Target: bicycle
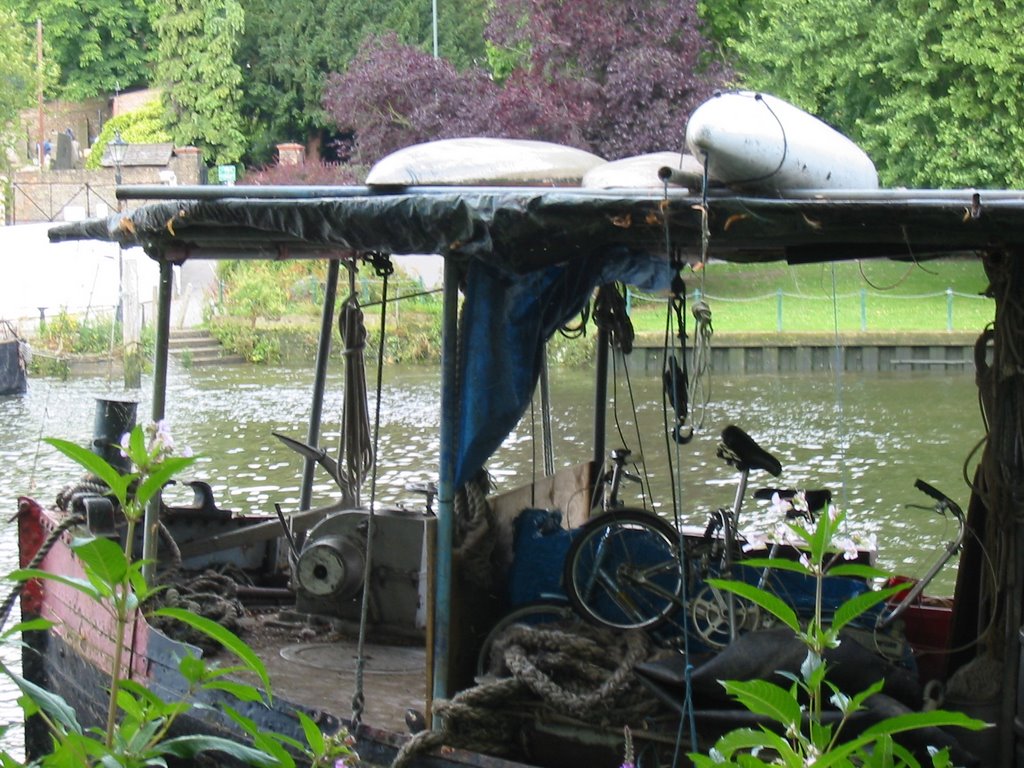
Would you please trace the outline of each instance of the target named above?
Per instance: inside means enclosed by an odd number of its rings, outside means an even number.
[[[711,651],[726,647],[740,632],[768,626],[756,606],[706,583],[709,576],[725,579],[740,578],[762,587],[768,586],[770,568],[752,569],[743,566],[744,554],[736,533],[751,471],[765,471],[774,476],[781,474],[781,463],[736,426],[725,428],[717,455],[740,472],[732,507],[713,511],[705,528],[684,527],[681,531],[647,510],[611,507],[579,528],[566,556],[562,581],[571,606],[588,622],[612,628],[658,630],[672,618],[676,626],[667,635],[670,640],[678,639],[684,608],[690,609],[685,618],[693,637]],[[951,512],[959,521],[960,533],[926,575],[894,608],[876,615],[877,629],[886,627],[914,601],[963,542],[964,514],[952,500],[919,479],[915,486],[936,500],[936,512]],[[771,574],[771,588],[802,613],[813,609],[814,592],[807,577],[783,571]],[[872,587],[863,580],[844,577],[827,580],[826,608],[834,608],[851,597]],[[828,490],[803,491],[808,507],[788,514],[805,516],[809,521],[832,500]],[[766,555],[770,558],[800,556],[796,548],[775,543]],[[754,492],[757,498],[792,498],[797,492],[770,488]],[[606,489],[606,497],[616,498],[617,488]]]
[[[703,574],[713,571],[727,579],[739,554],[735,534],[750,474],[754,470],[765,471],[774,476],[781,474],[781,462],[761,447],[739,427],[730,424],[723,432],[717,455],[740,472],[732,508],[714,510],[705,529],[686,529],[680,531],[647,510],[617,506],[617,480],[624,474],[615,467],[626,458],[613,452],[609,486],[605,491],[605,511],[579,528],[566,556],[563,581],[568,599],[581,616],[592,623],[619,629],[650,629],[659,625],[680,608],[686,575],[683,563],[696,563]],[[721,603],[732,624],[736,624],[737,602],[724,596]],[[717,600],[706,604],[705,620],[718,625]],[[681,541],[687,557],[679,557]],[[705,635],[712,636],[715,631],[709,627]]]

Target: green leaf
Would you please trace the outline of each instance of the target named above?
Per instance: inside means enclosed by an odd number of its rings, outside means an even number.
[[[888,578],[889,574],[882,570],[865,564],[850,562],[842,562],[827,569],[827,576],[832,577],[851,577],[860,578],[866,581],[870,581],[876,579],[884,579]]]
[[[7,674],[25,695],[29,697],[36,706],[52,720],[60,725],[67,733],[82,734],[82,728],[77,719],[77,714],[60,695],[54,694],[16,674],[12,670],[7,670]]]
[[[44,579],[68,586],[84,594],[94,600],[102,600],[103,596],[92,583],[86,579],[65,576],[55,573],[38,569],[19,569],[9,574],[8,578],[15,581],[25,581],[33,579]]]
[[[241,701],[252,702],[262,702],[264,698],[263,692],[255,686],[231,680],[222,679],[220,680],[205,682],[202,687],[206,690],[219,690],[230,694]]]
[[[195,457],[168,457],[152,468],[150,472],[136,490],[136,502],[142,506],[146,505],[152,497],[166,485],[175,475],[195,462]]]
[[[128,571],[128,561],[124,552],[118,544],[107,538],[92,537],[85,539],[75,539],[70,546],[82,563],[93,584],[106,593],[123,582]]]
[[[832,618],[831,625],[834,631],[838,631],[851,621],[862,615],[871,608],[896,593],[903,590],[904,586],[896,586],[878,590],[870,590],[847,600],[837,608]]]
[[[762,680],[753,680],[749,681],[722,681],[727,693],[737,698],[739,702],[751,712],[769,717],[787,729],[794,726],[799,727],[802,715],[799,703],[788,691],[772,683]]]
[[[303,712],[297,711],[298,716],[308,745],[314,755],[323,755],[325,748],[325,741],[324,736],[318,725],[307,715]]]
[[[250,647],[234,633],[211,620],[176,607],[163,607],[153,613],[157,616],[163,616],[175,619],[193,628],[219,643],[227,650],[235,655],[245,664],[247,668],[258,676],[269,699],[271,695],[269,677],[264,664]]]
[[[128,454],[130,459],[137,465],[144,463],[148,457],[146,448],[144,430],[141,424],[136,424],[130,432],[128,443]]]
[[[97,476],[109,487],[111,492],[124,507],[126,503],[127,489],[131,476],[124,476],[104,459],[91,451],[76,444],[68,441],[55,438],[43,438],[46,442],[77,463],[87,471]]]
[[[719,579],[708,579],[707,583],[715,588],[730,591],[752,602],[772,614],[795,632],[799,632],[800,627],[799,620],[794,610],[782,600],[773,594],[756,586],[742,582]]]
[[[20,636],[23,632],[42,630],[47,630],[53,627],[55,623],[49,619],[37,618],[32,620],[20,622],[7,629],[0,637],[7,638],[13,635]]]
[[[165,740],[154,748],[159,753],[183,759],[192,759],[205,752],[219,752],[235,759],[244,764],[261,768],[280,768],[279,757],[269,755],[265,751],[241,744],[225,738],[206,735],[189,735]]]

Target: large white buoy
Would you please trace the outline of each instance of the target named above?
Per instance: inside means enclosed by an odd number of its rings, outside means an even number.
[[[678,179],[693,189],[699,189],[702,181],[703,169],[701,165],[692,155],[678,152],[664,151],[628,157],[598,166],[587,172],[580,185],[585,188],[602,189],[662,189],[664,184],[659,174],[663,168],[671,168]]]
[[[577,186],[587,171],[606,162],[603,158],[576,148],[542,141],[478,137],[439,140],[405,147],[381,159],[370,171],[365,182],[369,185],[568,185]]]
[[[787,102],[767,94],[738,91],[718,94],[702,104],[690,115],[686,132],[686,144],[699,161],[706,157],[709,179],[735,188],[763,191],[822,189],[876,189],[878,185],[877,171],[870,158],[853,142],[817,118]]]

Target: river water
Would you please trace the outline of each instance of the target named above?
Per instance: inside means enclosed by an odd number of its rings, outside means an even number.
[[[714,457],[719,433],[728,423],[739,425],[782,461],[783,473],[776,485],[831,488],[856,532],[877,535],[881,567],[920,576],[955,530],[951,522],[905,505],[928,501],[912,485],[920,476],[966,506],[969,493],[963,478],[965,461],[984,434],[972,375],[907,372],[833,375],[828,373],[717,377],[708,381],[709,402],[696,413],[705,425],[687,446],[666,448],[659,382],[651,378],[616,379],[611,387],[607,448],[624,445],[644,457],[655,505],[665,516],[672,516],[667,453],[677,457],[682,516],[687,523],[702,523],[711,508],[731,504],[736,472]],[[178,445],[187,445],[200,457],[188,477],[209,481],[218,494],[220,506],[242,512],[272,512],[275,501],[288,510],[297,507],[302,460],[270,435],[275,430],[304,441],[312,380],[311,369],[250,367],[180,369],[172,363],[166,413]],[[86,445],[90,442],[97,397],[137,398],[140,420],[147,420],[150,410],[149,380],[141,391],[129,392],[101,378],[78,378],[68,382],[36,378],[25,396],[0,398],[0,495],[7,505],[0,542],[0,571],[17,567],[16,534],[9,520],[20,494],[51,502],[59,489],[81,473],[40,438],[54,435]],[[423,503],[404,490],[407,483],[436,479],[439,417],[439,373],[432,368],[385,368],[382,394],[377,493],[380,502]],[[552,370],[553,449],[557,467],[589,460],[594,385],[587,372]],[[541,474],[540,415],[528,414],[488,465],[501,491]],[[337,449],[342,379],[340,372],[330,377],[324,410],[322,446]],[[314,488],[314,506],[333,499],[336,492],[332,480],[319,469]],[[10,688],[0,692],[0,719],[19,719]],[[955,562],[936,579],[933,593],[951,593],[955,577]],[[764,510],[750,505],[743,521],[764,521]],[[626,485],[623,492],[632,502],[640,486]],[[16,664],[16,649],[7,648],[5,660]],[[754,475],[750,486],[757,487],[770,478]]]

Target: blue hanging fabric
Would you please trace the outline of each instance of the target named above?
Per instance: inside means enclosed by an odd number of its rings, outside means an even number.
[[[665,257],[631,253],[622,248],[611,254],[607,252],[523,274],[514,274],[474,258],[468,272],[460,327],[459,416],[455,485],[459,487],[478,470],[512,430],[529,405],[542,365],[545,344],[558,328],[579,313],[597,285],[619,281],[650,290],[663,290],[670,284],[672,273]]]

